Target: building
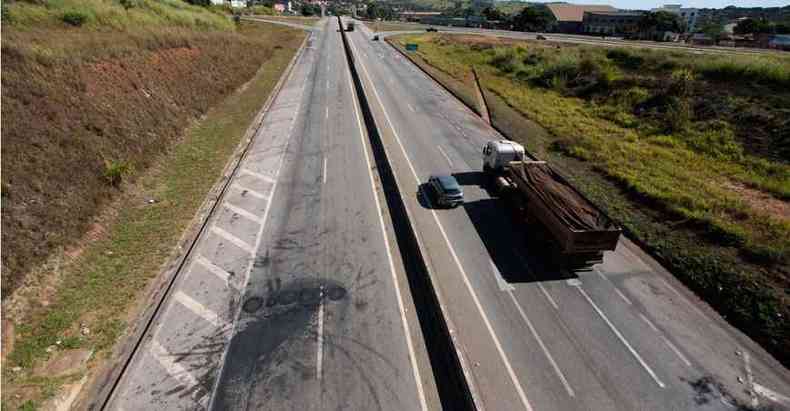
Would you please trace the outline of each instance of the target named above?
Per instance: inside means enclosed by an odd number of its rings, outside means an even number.
[[[697,27],[697,22],[699,15],[699,10],[695,8],[683,8],[682,5],[676,4],[665,4],[663,7],[654,9],[651,11],[663,11],[672,13],[678,15],[685,25],[685,31],[688,33],[693,33]]]
[[[790,51],[790,35],[773,35],[771,39],[769,40],[768,44],[768,48],[777,49],[788,51]]]
[[[638,23],[644,13],[639,12],[619,11],[587,11],[583,13],[582,28],[582,32],[589,34],[622,35],[637,33],[638,29]]]
[[[614,7],[606,5],[579,5],[563,3],[546,4],[546,6],[556,21],[551,27],[551,31],[566,33],[579,33],[583,32],[583,18],[585,12],[613,12],[617,11]]]

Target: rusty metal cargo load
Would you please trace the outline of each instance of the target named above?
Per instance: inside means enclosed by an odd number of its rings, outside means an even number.
[[[515,183],[517,188],[528,201],[528,208],[546,227],[554,236],[564,253],[575,253],[614,250],[621,231],[606,214],[589,201],[561,176],[543,162],[515,161],[509,163],[507,168],[509,176]]]

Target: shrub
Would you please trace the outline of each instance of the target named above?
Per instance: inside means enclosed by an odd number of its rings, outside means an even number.
[[[740,160],[743,155],[743,148],[736,138],[735,134],[730,125],[723,121],[711,121],[700,126],[700,130],[692,130],[686,133],[686,144],[695,151],[706,154],[714,158],[730,160]]]
[[[104,176],[108,183],[114,187],[118,187],[122,181],[124,177],[130,173],[132,169],[128,162],[122,161],[105,161],[105,165]]]
[[[516,53],[512,49],[508,48],[499,48],[494,50],[494,55],[490,58],[489,63],[491,65],[503,72],[508,73],[514,72],[518,64],[517,59]]]
[[[88,21],[89,17],[87,13],[80,11],[74,10],[64,12],[61,18],[62,21],[70,25],[77,27],[81,26]]]
[[[643,57],[625,49],[612,49],[607,52],[606,57],[611,60],[615,62],[622,67],[627,69],[636,70],[640,68],[644,62],[644,58]]]

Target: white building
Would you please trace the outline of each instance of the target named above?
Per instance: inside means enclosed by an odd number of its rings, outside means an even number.
[[[664,11],[679,15],[681,19],[686,25],[686,32],[694,32],[696,28],[696,25],[699,14],[699,10],[695,8],[684,8],[679,4],[666,4],[662,6],[664,7],[654,9],[651,11]]]
[[[211,0],[212,5],[229,5],[234,8],[241,8],[246,7],[246,0]]]

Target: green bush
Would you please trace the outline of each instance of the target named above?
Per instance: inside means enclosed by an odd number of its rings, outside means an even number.
[[[108,183],[114,187],[118,187],[121,183],[124,177],[131,172],[132,168],[128,162],[122,161],[105,161],[105,165],[104,176]]]
[[[636,70],[640,68],[644,62],[644,58],[641,56],[636,54],[629,50],[623,49],[612,49],[607,52],[606,57],[622,67],[627,69]]]
[[[61,18],[62,21],[72,26],[79,27],[88,22],[89,18],[88,14],[82,11],[72,10],[64,12]]]
[[[516,70],[518,63],[517,55],[514,50],[510,48],[497,48],[488,63],[504,73],[511,73]]]

